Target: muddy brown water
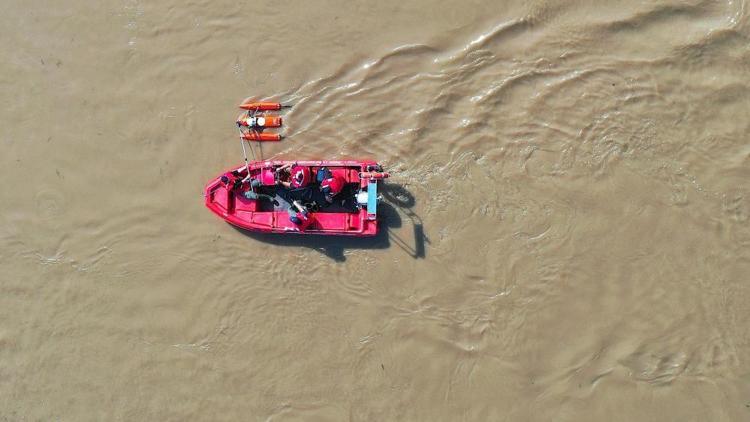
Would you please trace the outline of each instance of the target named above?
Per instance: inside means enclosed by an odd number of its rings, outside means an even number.
[[[0,421],[350,420],[355,421],[750,421],[750,122],[750,35],[748,3],[741,1],[529,1],[146,2],[136,1],[66,2],[9,0],[0,19],[0,122]],[[242,161],[233,123],[239,102],[250,96],[291,101],[282,142],[254,151],[266,157],[305,158],[372,157],[394,173],[384,194],[382,235],[365,241],[251,235],[231,228],[203,208],[201,189],[208,179]]]

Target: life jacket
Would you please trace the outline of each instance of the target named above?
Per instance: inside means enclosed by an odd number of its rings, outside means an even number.
[[[303,231],[311,225],[313,221],[312,217],[308,214],[306,215],[302,213],[297,213],[297,218],[299,222],[299,223],[293,221],[296,225],[299,230]]]
[[[292,167],[290,173],[290,183],[292,188],[299,188],[304,187],[310,184],[311,180],[311,172],[309,167],[296,165]]]
[[[333,175],[325,179],[321,183],[321,188],[327,195],[332,197],[340,193],[345,185],[345,181],[344,178],[338,175]]]

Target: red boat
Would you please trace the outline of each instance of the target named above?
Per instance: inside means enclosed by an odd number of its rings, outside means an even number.
[[[366,160],[347,160],[343,161],[254,161],[227,172],[211,181],[205,188],[205,204],[211,211],[231,224],[240,228],[257,232],[355,236],[360,237],[376,235],[378,230],[377,209],[379,184],[388,176],[377,162]],[[300,183],[305,175],[302,187],[289,182],[290,178],[298,177]],[[331,197],[330,186],[335,186],[336,195]]]

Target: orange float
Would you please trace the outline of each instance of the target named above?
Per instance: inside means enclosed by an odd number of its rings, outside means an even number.
[[[274,102],[249,102],[240,105],[239,108],[251,111],[274,111],[279,110],[283,108],[291,107],[291,105],[285,105],[280,103]]]
[[[255,131],[250,131],[246,132],[242,132],[241,136],[243,140],[264,142],[265,141],[279,141],[283,138],[280,134],[274,133],[267,133]]]

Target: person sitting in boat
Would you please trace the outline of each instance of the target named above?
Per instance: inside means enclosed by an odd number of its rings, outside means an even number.
[[[227,172],[219,178],[226,188],[230,190],[239,190],[243,184],[243,180],[237,176],[240,174],[236,171]]]
[[[273,196],[259,192],[262,186],[260,181],[256,179],[250,179],[250,189],[243,193],[244,197],[250,200],[255,200],[266,199],[275,205],[279,205],[279,203]]]
[[[309,212],[307,208],[303,206],[300,202],[295,200],[292,204],[288,211],[290,221],[296,225],[298,230],[302,231],[306,229],[312,222],[312,217]]]
[[[298,189],[310,186],[312,178],[310,168],[306,166],[300,166],[295,162],[286,164],[278,168],[277,171],[280,176],[278,182],[280,184],[287,188],[294,189]]]
[[[343,189],[346,183],[345,179],[341,176],[337,174],[335,175],[327,168],[323,167],[318,172],[316,177],[320,184],[320,189],[324,196],[326,203],[333,203],[334,199]]]
[[[239,174],[236,170],[231,172],[228,172],[221,176],[220,180],[227,189],[234,191],[242,191],[242,187],[246,180],[250,180],[250,188],[242,193],[245,198],[252,200],[266,199],[278,206],[278,201],[273,196],[258,192],[261,186],[260,181],[255,179],[243,179],[239,177]]]

